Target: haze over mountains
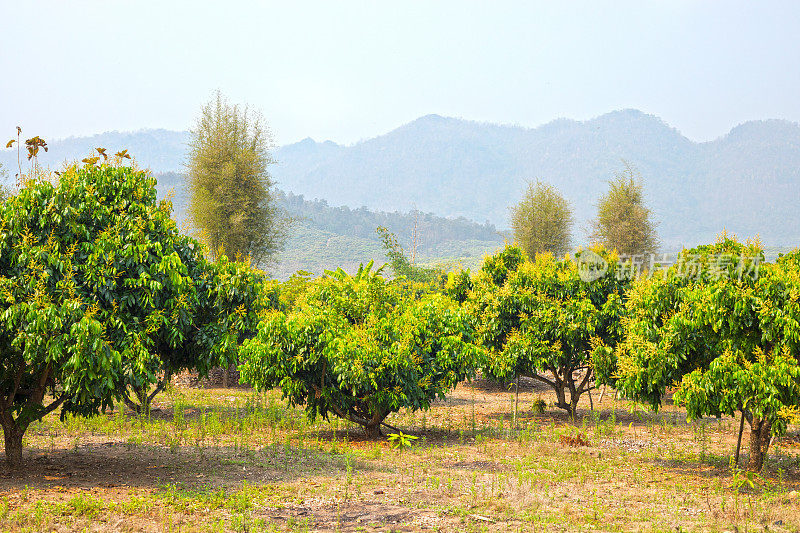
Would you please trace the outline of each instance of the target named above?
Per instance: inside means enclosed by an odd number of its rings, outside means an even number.
[[[648,201],[659,222],[658,232],[666,248],[711,241],[723,227],[741,237],[760,235],[766,245],[796,245],[800,240],[800,125],[778,119],[743,123],[715,141],[695,143],[656,117],[633,110],[622,110],[582,122],[560,119],[536,128],[487,124],[429,114],[386,134],[348,146],[308,139],[274,150],[278,163],[270,168],[280,190],[326,200],[329,205],[344,205],[388,211],[416,209],[449,217],[464,217],[504,228],[508,226],[508,207],[519,200],[529,180],[541,180],[555,185],[574,206],[576,243],[586,240],[584,229],[595,212],[595,204],[615,172],[623,170],[623,159],[635,166],[642,176]],[[189,134],[162,130],[149,130],[127,134],[116,133],[52,142],[50,152],[40,160],[46,164],[83,156],[96,145],[114,150],[126,148],[154,172],[181,171]],[[0,161],[10,171],[16,167],[16,155],[2,150]]]

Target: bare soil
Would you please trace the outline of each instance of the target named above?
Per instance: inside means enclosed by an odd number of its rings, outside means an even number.
[[[670,404],[656,414],[617,400],[609,390],[600,403],[598,391],[593,391],[593,411],[584,397],[575,421],[551,406],[554,396],[540,382],[525,379],[521,382],[517,420],[513,420],[514,386],[482,380],[460,386],[447,400],[435,402],[428,412],[394,414],[388,422],[416,438],[411,449],[394,450],[386,440],[368,441],[360,429],[338,420],[309,422],[301,411],[287,407],[275,391],[261,396],[247,389],[177,389],[156,399],[156,407],[148,418],[117,411],[90,419],[58,420],[57,414],[32,427],[26,438],[23,469],[0,469],[0,529],[16,531],[505,531],[800,531],[800,438],[795,427],[773,445],[764,473],[751,477],[730,467],[738,422],[727,418],[686,422],[683,412]],[[534,409],[539,398],[548,404],[543,413]]]

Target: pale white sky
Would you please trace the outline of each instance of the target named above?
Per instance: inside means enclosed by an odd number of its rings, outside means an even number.
[[[347,144],[378,135],[425,114],[434,113],[474,120],[535,126],[559,117],[583,120],[620,108],[635,108],[657,115],[693,140],[710,140],[749,119],[782,118],[800,122],[800,2],[688,1],[452,1],[302,1],[44,0],[33,2],[0,0],[0,138],[11,137],[18,123],[28,134],[50,139],[108,131],[147,128],[189,129],[203,104],[219,88],[233,103],[247,103],[264,114],[280,145],[309,136]]]

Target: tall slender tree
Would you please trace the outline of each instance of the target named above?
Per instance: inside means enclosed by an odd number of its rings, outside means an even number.
[[[658,240],[650,209],[645,206],[642,179],[638,171],[627,162],[623,161],[625,169],[615,175],[614,179],[609,181],[609,190],[598,202],[598,216],[593,222],[593,232],[589,238],[609,249],[616,249],[621,255],[632,255],[652,253],[658,249]]]
[[[189,210],[192,223],[207,242],[214,257],[224,254],[230,258],[249,257],[256,264],[267,264],[283,244],[286,231],[286,221],[274,200],[272,188],[274,183],[268,172],[267,166],[274,162],[269,151],[272,143],[270,132],[264,125],[259,114],[228,103],[218,91],[214,98],[203,107],[192,136],[188,165],[191,193]]]
[[[524,196],[520,202],[511,208],[511,223],[515,240],[531,258],[535,257],[538,253],[549,252],[557,257],[565,254],[570,248],[571,244],[573,217],[569,203],[553,186],[538,181],[530,184]]]

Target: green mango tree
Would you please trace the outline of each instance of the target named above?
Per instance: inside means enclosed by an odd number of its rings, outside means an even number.
[[[180,233],[170,217],[171,203],[156,201],[155,179],[147,173],[132,168],[98,162],[98,158],[88,158],[84,167],[71,166],[55,182],[44,178],[30,180],[0,206],[0,423],[4,430],[6,461],[13,466],[22,463],[22,436],[32,422],[59,408],[65,413],[92,415],[126,397],[130,387],[139,397],[166,372],[182,367],[206,368],[217,360],[222,349],[215,331],[223,329],[215,318],[203,318],[199,332],[197,311],[205,298],[216,299],[214,282],[215,270],[204,260],[198,243]],[[212,285],[203,286],[204,275]]]
[[[627,317],[625,321],[626,339],[617,349],[617,385],[626,397],[649,403],[655,409],[660,405],[668,388],[675,386],[674,401],[685,406],[690,420],[706,416],[739,415],[750,424],[750,436],[748,469],[760,472],[773,435],[783,433],[800,408],[800,309],[797,302],[800,297],[800,253],[796,252],[783,257],[775,264],[763,264],[763,255],[759,246],[742,244],[727,238],[715,244],[684,251],[680,263],[661,275],[636,282],[630,292]],[[685,270],[690,262],[693,266],[688,276]]]
[[[479,322],[478,337],[487,354],[483,368],[484,374],[500,380],[509,380],[523,375],[550,385],[556,395],[556,405],[574,417],[580,396],[590,390],[593,384],[593,353],[612,349],[620,339],[624,292],[627,280],[619,274],[616,257],[601,249],[579,251],[574,256],[556,260],[549,254],[539,254],[531,263],[519,248],[507,247],[503,251],[487,259],[470,287],[460,275],[451,279],[450,291],[461,297]],[[587,265],[591,265],[598,270],[586,271]]]
[[[388,415],[402,408],[413,410],[427,409],[435,398],[440,397],[473,374],[478,348],[471,342],[474,330],[471,318],[450,299],[441,294],[426,294],[416,297],[415,293],[399,284],[386,281],[370,263],[351,276],[339,269],[314,282],[287,312],[273,311],[260,323],[257,336],[242,345],[240,370],[242,379],[263,390],[278,386],[291,405],[304,405],[309,417],[335,415],[363,426],[368,437],[377,439]]]
[[[237,364],[239,347],[244,340],[254,336],[261,312],[277,306],[276,282],[266,280],[263,273],[244,262],[230,261],[223,254],[214,262],[207,261],[192,248],[192,253],[184,257],[176,267],[184,270],[192,281],[189,287],[165,302],[164,309],[175,307],[179,300],[183,304],[179,311],[175,311],[172,322],[148,333],[157,357],[150,360],[150,364],[134,366],[123,377],[128,383],[127,389],[121,383],[122,399],[128,407],[138,413],[148,412],[153,399],[169,383],[172,376],[184,370],[192,370],[205,377],[213,367]]]

